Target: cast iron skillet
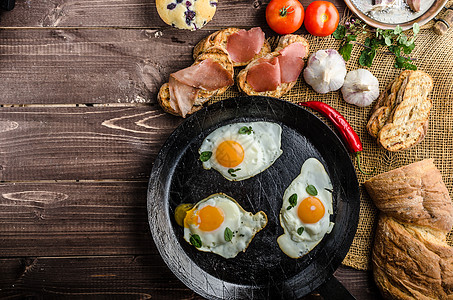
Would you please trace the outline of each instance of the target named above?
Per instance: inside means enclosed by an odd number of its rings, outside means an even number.
[[[173,273],[187,286],[202,296],[212,299],[297,299],[317,289],[327,299],[344,298],[343,292],[348,293],[332,275],[347,253],[356,231],[359,211],[359,196],[358,183],[354,167],[346,149],[335,133],[322,121],[302,107],[275,98],[254,96],[232,98],[214,104],[197,112],[182,123],[166,141],[156,159],[150,178],[147,203],[150,228],[155,243],[161,255]],[[303,161],[313,156],[324,164],[333,184],[334,214],[331,219],[335,224],[332,231],[308,254],[298,259],[289,258],[279,249],[276,240],[283,232],[278,219],[284,191],[300,172]],[[268,225],[256,235],[245,252],[232,259],[227,259],[212,253],[201,252],[183,240],[183,229],[177,225],[174,219],[174,208],[181,203],[195,203],[214,193],[222,192],[236,199],[246,210],[255,213],[262,209],[268,216]],[[205,137],[216,128],[233,122],[268,121],[282,125],[282,154],[273,165],[263,172],[247,180],[231,183],[214,170],[204,170],[199,159],[198,149]]]

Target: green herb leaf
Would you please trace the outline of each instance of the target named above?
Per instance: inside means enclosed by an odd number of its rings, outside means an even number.
[[[413,26],[413,30],[414,36],[418,35],[418,34],[420,31],[420,27],[418,23],[414,23]]]
[[[403,31],[400,25],[397,25],[393,32],[395,35],[398,35],[402,33]]]
[[[371,67],[373,61],[376,55],[376,50],[372,49],[373,50],[366,49],[364,50],[363,50],[359,58],[359,64],[366,67]]]
[[[302,235],[302,234],[304,231],[305,230],[304,227],[299,227],[297,230],[298,235]]]
[[[287,208],[287,210],[289,210],[294,206],[289,205]]]
[[[250,135],[253,131],[251,126],[247,127],[248,126],[244,126],[240,128],[238,132],[240,134],[245,134]]]
[[[357,37],[356,35],[349,34],[348,36],[347,34],[346,41],[347,43],[352,41],[356,41]]]
[[[294,194],[292,194],[289,198],[289,202],[291,207],[295,207],[297,205],[297,201],[298,197],[296,193]]]
[[[229,242],[230,241],[231,241],[234,235],[230,228],[228,227],[226,227],[224,233],[224,237],[225,241]]]
[[[236,177],[238,175],[234,174],[234,173],[242,169],[238,168],[236,169],[230,168],[229,170],[228,168],[228,172],[232,177]]]
[[[338,25],[336,29],[332,35],[335,39],[340,40],[344,38],[346,34],[346,27],[342,25]]]
[[[408,62],[404,64],[404,68],[408,70],[415,70],[413,71],[417,70],[417,66],[412,64]]]
[[[392,45],[392,41],[391,37],[387,36],[386,38],[385,36],[385,43],[387,46],[391,46]]]
[[[345,43],[339,50],[339,54],[343,57],[345,61],[348,61],[350,59],[352,51],[353,45],[350,43]]]
[[[189,240],[191,244],[197,248],[200,248],[202,245],[201,239],[199,235],[195,234],[191,235],[191,236]]]
[[[312,185],[308,185],[306,188],[306,192],[310,195],[313,196],[317,196],[318,194],[316,187]]]
[[[402,48],[404,53],[406,54],[410,54],[413,50],[415,48],[415,44],[413,43],[408,46],[403,46]]]
[[[201,153],[199,159],[201,160],[199,161],[205,162],[211,158],[212,154],[212,152],[210,151],[205,151]]]

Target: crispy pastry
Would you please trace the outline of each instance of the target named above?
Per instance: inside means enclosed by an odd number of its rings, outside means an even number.
[[[372,254],[372,263],[374,280],[386,299],[453,299],[453,248],[446,243],[446,236],[453,224],[453,209],[450,196],[439,171],[435,166],[432,159],[428,159],[411,164],[374,177],[364,183],[369,194],[378,208],[381,212],[379,218]]]
[[[381,95],[376,104],[367,125],[367,129],[370,135],[377,138],[378,143],[384,148],[390,151],[396,151],[408,149],[416,145],[422,141],[427,132],[429,115],[432,103],[428,96],[433,87],[433,82],[431,77],[423,71],[410,71],[406,70],[401,73],[386,89]]]
[[[273,52],[254,60],[248,64],[246,68],[240,71],[237,78],[237,82],[239,89],[248,95],[257,95],[279,97],[286,93],[295,85],[304,65],[304,59],[308,58],[309,48],[309,44],[302,36],[289,34],[281,37],[276,48]]]

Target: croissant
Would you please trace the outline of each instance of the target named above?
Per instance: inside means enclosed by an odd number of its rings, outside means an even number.
[[[375,176],[364,183],[366,189],[380,212],[372,254],[372,264],[374,279],[383,296],[388,299],[453,299],[453,248],[446,243],[446,236],[453,224],[453,208],[448,191],[442,179],[441,174],[434,164],[432,159],[427,159]]]

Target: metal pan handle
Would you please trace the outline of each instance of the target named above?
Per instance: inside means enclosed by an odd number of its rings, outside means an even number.
[[[350,293],[333,275],[331,278],[327,280],[324,284],[320,286],[317,290],[325,300],[356,300],[356,298],[352,295]]]
[[[6,10],[12,10],[14,8],[15,4],[15,0],[0,0],[0,8]]]

